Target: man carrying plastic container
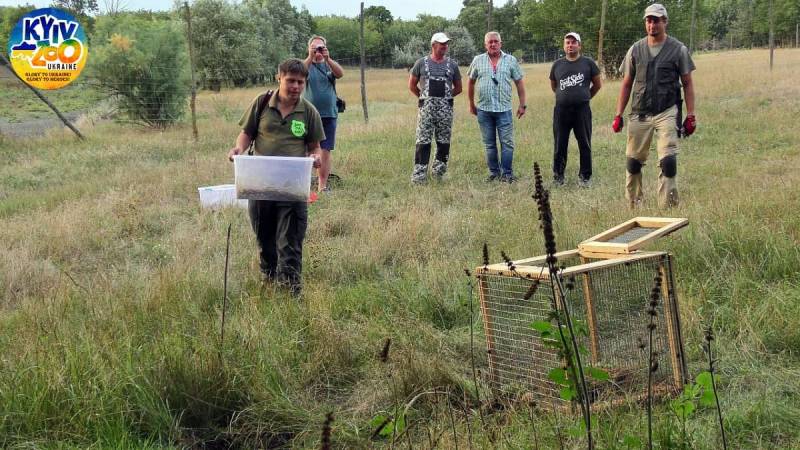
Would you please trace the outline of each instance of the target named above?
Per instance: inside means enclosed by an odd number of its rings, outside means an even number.
[[[286,59],[278,68],[279,88],[261,108],[266,93],[259,95],[244,113],[239,122],[242,129],[236,140],[235,146],[228,152],[229,159],[245,153],[254,139],[254,154],[265,156],[314,157],[314,167],[320,167],[320,141],[325,139],[321,118],[318,112],[311,103],[301,97],[307,82],[308,70],[301,59]],[[307,202],[249,200],[249,210],[251,224],[256,235],[260,254],[260,267],[264,283],[275,282],[286,286],[294,296],[301,293],[302,246],[307,226]]]

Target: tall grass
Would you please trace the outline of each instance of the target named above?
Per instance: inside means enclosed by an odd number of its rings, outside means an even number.
[[[304,300],[298,303],[279,291],[260,292],[254,239],[243,210],[203,211],[198,206],[196,187],[232,182],[234,172],[224,156],[236,134],[239,114],[261,88],[201,94],[198,100],[200,143],[193,143],[188,124],[164,132],[104,123],[83,129],[89,140],[77,143],[67,132],[55,131],[40,139],[0,141],[0,447],[188,447],[214,444],[244,448],[274,446],[319,447],[321,422],[333,410],[332,446],[355,448],[369,445],[369,420],[395,403],[429,390],[449,391],[456,415],[423,396],[410,411],[410,439],[421,448],[429,441],[425,429],[442,430],[439,447],[473,446],[533,447],[528,406],[489,411],[488,429],[480,424],[469,362],[470,301],[463,285],[462,270],[480,265],[482,242],[520,258],[543,253],[532,194],[532,164],[538,160],[548,176],[552,152],[551,113],[553,98],[547,78],[549,65],[525,66],[529,113],[516,126],[515,170],[522,180],[514,185],[482,183],[486,172],[476,119],[468,114],[464,96],[458,97],[450,168],[445,181],[421,187],[410,185],[416,109],[403,71],[373,70],[366,73],[371,123],[361,121],[357,70],[349,70],[336,88],[352,107],[341,117],[333,170],[344,179],[344,186],[312,205],[305,249]],[[666,212],[655,208],[656,155],[645,166],[645,206],[632,214],[689,217],[691,226],[652,246],[675,253],[680,303],[690,367],[702,367],[702,325],[710,322],[718,332],[718,379],[731,448],[790,448],[800,446],[800,307],[800,215],[800,130],[794,122],[800,111],[800,88],[794,81],[800,50],[778,50],[774,72],[767,71],[768,53],[758,50],[696,56],[697,133],[681,143],[678,180],[683,204]],[[571,149],[566,188],[551,191],[559,249],[573,248],[580,241],[631,217],[624,200],[624,136],[611,133],[609,123],[620,84],[609,80],[594,101],[594,187],[577,189],[577,154]],[[643,434],[640,410],[622,408],[599,417],[598,446],[611,447],[627,434]],[[225,343],[219,349],[226,228],[232,225]],[[700,412],[689,434],[700,437],[717,433],[714,413]],[[391,369],[396,392],[386,384],[386,366],[376,355],[385,337],[392,336]],[[543,413],[537,445],[552,449],[558,439]],[[714,448],[715,442],[697,441],[694,448]],[[478,357],[479,371],[487,372],[485,357]],[[655,405],[655,414],[669,414],[663,406]]]

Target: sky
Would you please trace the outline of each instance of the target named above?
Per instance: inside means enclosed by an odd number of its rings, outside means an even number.
[[[417,14],[423,13],[441,16],[451,19],[456,18],[462,6],[462,0],[442,0],[438,1],[426,0],[378,0],[374,1],[364,0],[365,8],[372,6],[384,6],[391,12],[393,17],[408,20],[416,18]],[[299,10],[304,4],[312,15],[342,15],[350,17],[357,17],[360,7],[360,1],[352,0],[289,0]],[[154,10],[161,10],[170,9],[173,2],[169,0],[121,0],[127,10],[147,9]],[[0,6],[18,6],[28,4],[32,4],[37,7],[47,7],[52,2],[49,0],[0,0]],[[98,0],[98,4],[103,7],[103,0]]]

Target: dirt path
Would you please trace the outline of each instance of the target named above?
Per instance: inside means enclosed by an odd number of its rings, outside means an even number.
[[[56,128],[66,128],[63,122],[53,113],[51,118],[32,119],[20,122],[10,122],[4,119],[0,118],[0,135],[17,138],[34,137],[43,135],[49,130]],[[62,112],[63,115],[74,124],[77,119],[86,112],[82,111],[74,111],[72,112]]]

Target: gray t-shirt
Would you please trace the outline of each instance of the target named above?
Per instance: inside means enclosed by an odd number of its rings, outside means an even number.
[[[680,75],[686,75],[695,69],[694,64],[685,45],[681,45],[680,56],[678,63]],[[631,65],[633,46],[631,46],[626,54],[620,69],[623,76],[629,75],[634,76]],[[663,47],[663,43],[655,46],[648,46],[649,53],[651,58],[655,58],[660,52]]]
[[[441,62],[435,62],[429,56],[418,59],[411,70],[411,74],[419,80],[418,85],[420,92],[420,98],[425,99],[431,97],[439,97],[449,99],[453,98],[453,83],[461,79],[461,75],[458,66],[455,61],[447,57]]]
[[[591,58],[580,56],[577,60],[571,61],[565,58],[561,58],[554,62],[551,68],[550,79],[556,82],[556,103],[563,106],[580,104],[589,102],[591,99],[591,94],[590,90],[593,78],[600,73],[598,66]]]

